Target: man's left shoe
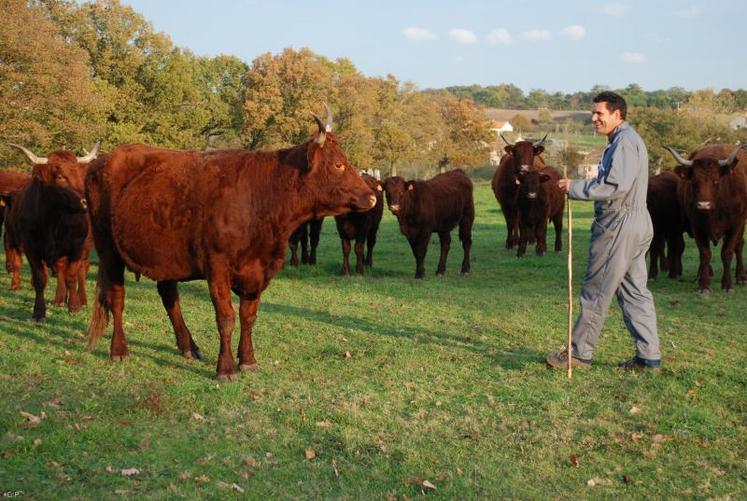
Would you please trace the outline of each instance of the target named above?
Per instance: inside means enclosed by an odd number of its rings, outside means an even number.
[[[661,373],[661,360],[651,360],[639,358],[638,356],[635,356],[630,359],[620,362],[618,366],[620,369],[636,371],[650,371],[656,373]]]

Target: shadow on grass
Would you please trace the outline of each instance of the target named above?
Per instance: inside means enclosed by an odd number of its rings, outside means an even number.
[[[524,348],[501,349],[467,335],[462,336],[429,330],[419,327],[400,325],[375,324],[360,318],[345,316],[332,315],[327,312],[288,305],[265,302],[261,308],[261,312],[286,316],[292,316],[325,323],[338,327],[369,332],[376,335],[409,339],[421,344],[436,344],[443,347],[472,351],[488,358],[498,365],[507,370],[519,370],[538,363],[543,363],[545,354],[535,350]],[[512,334],[503,330],[500,334],[509,338]]]

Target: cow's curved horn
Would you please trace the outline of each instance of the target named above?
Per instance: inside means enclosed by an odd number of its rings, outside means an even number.
[[[692,160],[688,160],[684,158],[672,148],[668,146],[665,146],[665,149],[668,150],[679,164],[687,167],[691,167],[693,165],[693,161]]]
[[[501,132],[500,136],[506,143],[507,145],[512,146],[513,146],[513,142],[512,144]]]
[[[534,143],[533,146],[536,147],[543,145],[543,144],[547,138],[548,134],[544,134],[546,135],[539,141]]]
[[[728,166],[732,164],[736,157],[740,149],[742,149],[742,146],[737,146],[725,160],[719,160],[719,165],[722,167]]]
[[[330,132],[332,131],[333,119],[332,113],[330,108],[328,104],[325,102],[324,104],[327,114],[325,125],[325,132]]]
[[[22,146],[16,144],[10,143],[6,143],[10,146],[17,148],[22,151],[33,164],[48,164],[48,157],[38,157],[32,152],[26,148]]]
[[[76,157],[78,162],[81,163],[87,163],[95,159],[97,156],[100,144],[100,141],[97,141],[92,150],[82,157]]]

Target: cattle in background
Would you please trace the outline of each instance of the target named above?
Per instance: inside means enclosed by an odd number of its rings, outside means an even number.
[[[25,187],[31,179],[30,175],[24,173],[12,171],[0,171],[0,231],[2,231],[5,225],[5,220],[10,210],[11,205],[18,191]],[[7,230],[3,231],[4,248],[6,256],[6,271],[11,274],[11,283],[10,290],[17,290],[20,286],[20,277],[21,253],[11,243],[7,234]]]
[[[516,181],[516,177],[532,169],[539,169],[544,167],[544,161],[540,155],[544,149],[543,144],[547,136],[540,141],[533,143],[529,141],[522,140],[512,144],[505,137],[501,135],[507,145],[504,149],[506,153],[501,159],[500,163],[493,175],[491,182],[491,187],[504,215],[507,230],[506,249],[512,249],[519,241],[518,210],[518,196],[519,190]]]
[[[86,201],[83,194],[83,180],[88,163],[96,157],[98,150],[98,142],[92,152],[82,157],[77,157],[69,151],[56,151],[43,158],[38,157],[23,146],[11,145],[21,150],[34,165],[30,182],[17,194],[10,211],[8,233],[12,235],[16,249],[22,248],[31,268],[35,299],[32,319],[42,321],[46,315],[44,292],[48,278],[48,267],[54,267],[58,274],[58,287],[54,302],[59,305],[67,299],[68,309],[72,312],[79,311],[86,302],[85,277],[81,281],[81,275],[87,268],[87,259],[91,244]]]
[[[517,257],[522,257],[525,253],[527,244],[536,242],[535,250],[537,255],[542,256],[547,248],[546,237],[548,220],[552,220],[555,231],[555,240],[554,249],[557,253],[562,250],[563,213],[565,204],[565,196],[556,183],[562,178],[556,169],[550,166],[546,166],[541,169],[529,170],[516,176],[519,192],[517,205],[518,209],[519,241],[517,251]]]
[[[356,257],[355,271],[361,275],[364,271],[364,266],[372,267],[372,254],[379,226],[383,213],[383,183],[375,178],[367,174],[362,174],[363,179],[375,193],[377,198],[377,204],[368,211],[335,216],[336,227],[341,240],[342,251],[343,255],[342,275],[348,275],[350,271],[349,258],[351,247],[351,240],[355,240],[354,248]],[[364,245],[368,245],[365,260],[363,255]]]
[[[710,292],[710,277],[712,273],[710,243],[723,240],[721,250],[723,269],[721,284],[722,289],[727,292],[732,291],[732,282],[730,274],[732,256],[736,255],[737,260],[736,273],[737,284],[744,284],[747,279],[743,262],[744,229],[747,216],[747,153],[743,151],[741,146],[722,144],[714,144],[699,148],[686,159],[680,156],[674,149],[667,147],[679,165],[674,170],[680,178],[678,189],[678,199],[685,212],[694,238],[699,249],[700,263],[698,274],[698,288],[700,292]]]
[[[301,243],[301,264],[315,265],[317,261],[317,250],[324,217],[321,218],[313,218],[303,223],[296,228],[288,239],[288,245],[291,253],[290,264],[295,267],[299,267],[298,252],[298,244]]]
[[[179,349],[185,357],[201,356],[182,317],[177,282],[206,279],[214,309],[221,342],[216,376],[222,381],[237,377],[230,343],[235,321],[231,291],[239,296],[240,339],[238,345],[239,370],[253,370],[257,367],[252,340],[252,331],[257,315],[261,294],[283,266],[288,238],[295,228],[312,217],[332,216],[354,210],[369,210],[376,202],[376,197],[347,159],[331,129],[332,118],[329,108],[326,124],[316,117],[319,130],[309,142],[286,149],[271,151],[224,150],[206,152],[166,150],[145,145],[123,145],[92,165],[85,180],[95,245],[99,256],[96,303],[88,330],[90,348],[100,337],[112,312],[114,325],[110,351],[111,360],[121,360],[129,355],[123,327],[124,267],[157,281],[158,290],[175,332]]]
[[[436,274],[444,274],[451,241],[450,231],[457,225],[464,252],[461,273],[468,273],[470,269],[471,230],[474,218],[473,185],[466,173],[459,168],[436,176],[428,181],[405,181],[401,176],[388,177],[383,183],[389,208],[398,219],[401,233],[406,236],[416,260],[416,271],[415,278],[424,278],[424,260],[432,233],[438,233],[442,250]]]
[[[649,279],[657,279],[659,265],[663,271],[668,271],[669,278],[676,278],[682,275],[682,257],[685,247],[683,233],[686,229],[686,218],[678,200],[677,193],[679,178],[674,172],[668,171],[649,178],[647,197],[647,206],[653,223],[653,237],[649,249]]]

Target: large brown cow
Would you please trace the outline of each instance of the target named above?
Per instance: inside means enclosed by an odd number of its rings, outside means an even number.
[[[89,328],[89,346],[93,346],[106,327],[109,311],[113,314],[114,325],[110,353],[112,360],[121,360],[129,355],[123,327],[124,267],[158,281],[158,291],[175,331],[178,347],[185,357],[199,356],[199,351],[182,317],[177,287],[178,282],[206,278],[215,310],[220,342],[217,376],[219,380],[231,380],[237,376],[231,349],[231,340],[235,319],[231,298],[231,290],[240,297],[239,315],[241,330],[238,352],[239,370],[253,370],[257,367],[252,340],[252,329],[256,319],[262,293],[283,265],[288,237],[298,225],[314,216],[331,216],[354,210],[369,210],[376,202],[376,197],[344,154],[335,135],[330,132],[332,116],[328,113],[326,125],[317,117],[319,131],[312,140],[291,148],[273,151],[224,150],[206,153],[167,150],[144,145],[122,145],[91,166],[85,181],[95,242],[100,260],[95,307]]]
[[[348,275],[350,271],[349,258],[351,247],[351,240],[355,240],[355,246],[356,264],[355,269],[356,273],[363,274],[365,266],[372,266],[372,253],[375,245],[379,225],[383,215],[383,183],[375,178],[367,174],[362,174],[363,178],[371,189],[376,193],[377,203],[371,210],[364,212],[335,216],[336,227],[341,240],[342,251],[343,255],[342,275]],[[364,260],[363,252],[364,245],[367,245],[367,252]]]
[[[541,169],[529,170],[515,177],[519,187],[518,204],[519,243],[517,250],[517,257],[522,257],[526,251],[527,243],[536,242],[535,250],[537,255],[542,256],[547,248],[546,236],[548,220],[552,220],[555,231],[555,240],[554,249],[557,253],[562,250],[563,213],[565,204],[565,197],[557,183],[561,176],[554,167],[546,166]]]
[[[17,193],[29,183],[31,179],[30,175],[24,173],[12,171],[0,171],[0,231],[5,226],[4,222]],[[6,256],[6,271],[11,274],[11,290],[17,290],[20,286],[20,277],[21,253],[10,243],[7,230],[3,232],[4,234],[4,248]]]
[[[743,151],[741,146],[722,144],[714,144],[699,148],[686,159],[682,157],[672,148],[667,147],[679,164],[674,170],[680,177],[678,188],[678,199],[687,216],[690,227],[699,250],[700,260],[698,275],[698,288],[700,292],[710,292],[710,277],[712,273],[710,242],[716,242],[723,239],[721,253],[723,268],[721,287],[726,292],[733,290],[730,273],[732,256],[736,253],[737,262],[736,271],[736,282],[743,285],[747,279],[743,262],[744,229],[747,216],[747,153]]]
[[[298,252],[298,244],[301,243],[301,264],[315,265],[317,261],[317,249],[324,218],[313,218],[303,223],[293,231],[288,241],[288,245],[291,253],[290,262],[291,266],[299,267]]]
[[[86,201],[83,194],[83,181],[85,170],[89,162],[97,156],[98,143],[91,152],[80,158],[68,151],[56,151],[40,159],[29,150],[19,145],[11,145],[21,150],[34,165],[31,181],[18,192],[8,215],[7,235],[12,239],[14,248],[23,249],[32,271],[32,284],[35,290],[35,301],[32,319],[42,321],[46,315],[44,292],[48,278],[48,267],[54,267],[58,274],[58,287],[54,302],[59,305],[67,299],[69,312],[79,311],[86,301],[84,273],[88,266],[87,259],[91,245]]]
[[[450,230],[459,225],[459,237],[462,243],[464,254],[461,271],[467,274],[470,270],[471,231],[474,218],[473,186],[471,181],[463,170],[456,169],[439,175],[427,181],[406,181],[401,177],[395,176],[385,179],[384,187],[389,208],[398,220],[401,232],[409,242],[416,261],[416,271],[415,278],[423,278],[425,273],[424,260],[432,233],[438,233],[441,247],[440,259],[436,273],[443,275],[451,241]]]
[[[677,189],[679,182],[679,177],[673,172],[667,171],[649,178],[647,197],[647,206],[653,223],[653,237],[649,249],[649,279],[657,279],[659,264],[663,271],[668,271],[669,278],[676,278],[682,275],[682,257],[685,247],[683,233],[686,228],[686,217],[677,198]]]
[[[501,159],[500,163],[493,175],[491,182],[491,187],[504,215],[507,229],[506,248],[511,250],[519,241],[518,210],[518,187],[515,177],[532,169],[539,169],[544,167],[544,161],[540,155],[544,148],[543,144],[546,138],[534,143],[522,140],[513,144],[502,136],[507,145],[504,149],[506,153]]]

